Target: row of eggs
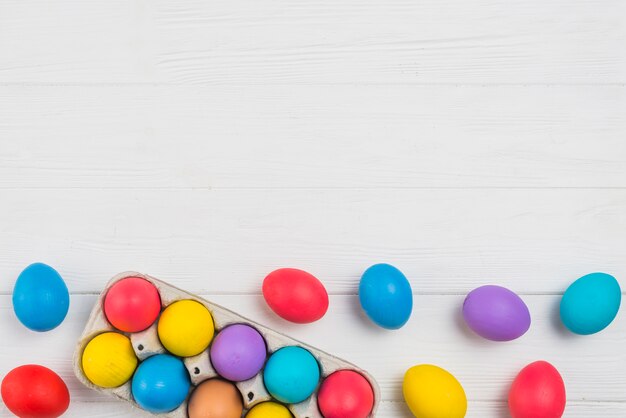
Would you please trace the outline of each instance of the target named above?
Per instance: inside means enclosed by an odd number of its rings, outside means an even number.
[[[180,406],[188,396],[192,384],[187,370],[181,358],[168,354],[156,354],[139,363],[127,337],[116,332],[107,332],[97,336],[88,343],[83,353],[82,362],[84,375],[95,385],[107,388],[117,387],[131,380],[131,392],[134,400],[143,409],[153,413],[163,413],[172,411]],[[272,408],[279,416],[292,417],[291,413],[283,404],[300,402],[309,397],[317,387],[320,376],[318,364],[309,351],[297,346],[287,346],[274,352],[265,365],[264,380],[268,392],[281,403],[273,402],[253,407],[246,417],[262,417],[261,411]],[[373,406],[373,391],[366,379],[358,373],[350,370],[341,370],[335,372],[322,381],[318,394],[318,405],[325,418],[338,418],[347,414],[356,418],[369,416]],[[230,379],[211,378],[201,383],[192,391],[187,408],[188,418],[240,418],[243,411],[243,404],[240,393]],[[342,398],[346,396],[359,401],[352,411],[339,410]],[[233,325],[223,331],[239,326]],[[245,356],[240,359],[247,362]]]
[[[2,380],[2,397],[7,407],[18,417],[58,417],[66,411],[69,405],[69,392],[63,380],[51,370],[38,365],[26,365],[13,370]],[[467,400],[463,388],[456,378],[445,370],[433,365],[419,365],[408,370],[404,377],[403,394],[412,413],[419,418],[463,418],[467,410]],[[565,386],[559,373],[552,365],[544,361],[539,361],[526,366],[515,379],[509,391],[509,408],[513,418],[557,418],[563,416],[566,400]],[[161,354],[150,357],[144,361],[133,377],[132,390],[137,402],[146,409],[153,411],[169,409],[186,398],[189,388],[188,377],[181,361],[171,355]],[[218,379],[209,379],[196,386],[188,403],[188,417],[240,418],[243,410],[240,394],[232,383]],[[320,409],[325,410],[336,408],[334,414],[325,415],[340,418],[365,416],[363,398],[356,394],[350,402],[354,407],[350,410],[340,409],[346,400],[337,395],[336,388],[360,388],[365,393],[368,389],[353,371],[340,371],[330,375],[320,389],[319,394]],[[246,418],[292,418],[291,412],[283,405],[272,401],[257,404],[246,414]]]
[[[9,372],[2,381],[1,391],[3,400],[10,411],[17,416],[23,418],[55,418],[61,416],[69,407],[70,395],[66,384],[55,372],[45,367],[37,365],[25,365],[16,368]],[[210,379],[199,385],[194,391],[188,407],[190,416],[218,418],[240,418],[243,410],[239,393],[231,383],[218,379]],[[285,406],[275,402],[268,401],[256,405],[246,414],[246,418],[292,418],[291,414]],[[151,373],[154,366],[163,367],[169,370],[173,369],[179,371],[179,364],[169,356],[155,356],[150,359],[150,367],[143,370],[142,374]],[[166,379],[170,390],[180,389],[184,384],[171,388],[171,381],[178,379],[184,381],[182,373],[175,373]],[[162,406],[170,402],[175,393],[161,393],[164,397],[160,402]]]
[[[66,316],[69,306],[69,292],[62,278],[53,268],[41,263],[35,263],[26,268],[19,276],[13,291],[13,306],[17,317],[28,328],[37,331],[47,331],[59,325]],[[618,313],[621,301],[621,290],[618,282],[613,276],[603,273],[592,273],[578,279],[565,290],[560,306],[560,314],[563,324],[574,333],[586,335],[596,333],[607,327]],[[469,327],[483,337],[494,340],[511,340],[524,334],[530,325],[530,315],[526,306],[519,296],[505,288],[497,286],[483,286],[469,293],[463,305],[463,314]],[[366,315],[376,324],[386,329],[399,329],[410,319],[413,306],[413,292],[410,284],[403,272],[388,264],[376,264],[367,269],[362,275],[359,286],[359,300]],[[270,273],[263,282],[263,296],[272,310],[284,319],[297,323],[313,322],[323,317],[329,306],[328,294],[322,283],[314,276],[304,271],[290,268],[283,268]],[[125,332],[137,332],[148,327],[159,315],[161,307],[157,289],[137,281],[113,290],[105,302],[105,311],[110,322],[118,329]],[[139,306],[136,299],[126,299],[125,294],[140,294],[143,305]]]
[[[560,316],[565,327],[576,334],[587,335],[596,333],[606,328],[617,316],[621,302],[621,289],[618,282],[613,276],[603,273],[592,273],[578,279],[567,289],[562,298],[560,305]],[[462,310],[464,319],[470,328],[479,335],[487,339],[495,341],[509,341],[521,337],[531,326],[531,316],[528,308],[521,298],[513,292],[503,287],[491,285],[486,285],[478,288],[469,293],[464,302]]]
[[[98,334],[86,344],[82,354],[81,364],[84,375],[95,385],[106,388],[119,387],[132,378],[131,389],[134,400],[144,409],[154,413],[169,412],[179,407],[186,398],[191,385],[189,375],[181,358],[195,356],[207,349],[212,366],[223,380],[213,379],[201,383],[192,393],[188,407],[189,418],[221,417],[226,418],[241,416],[243,406],[237,388],[230,382],[239,382],[251,379],[263,370],[263,382],[269,394],[281,403],[294,404],[308,399],[318,386],[320,379],[320,367],[314,356],[307,350],[298,346],[284,346],[269,355],[264,338],[258,330],[248,324],[230,324],[216,334],[211,314],[205,306],[194,300],[179,300],[169,304],[161,313],[161,298],[155,286],[144,278],[128,277],[113,284],[104,296],[103,313],[111,325],[120,331],[130,333],[144,331],[156,321],[159,340],[169,353],[151,356],[140,365],[127,335],[114,331]],[[323,417],[330,418],[348,415],[357,418],[364,418],[370,415],[374,402],[373,389],[365,377],[352,370],[339,370],[325,378],[319,388],[318,405]],[[341,399],[352,400],[347,404]]]
[[[617,315],[621,302],[621,289],[618,282],[613,276],[603,273],[592,273],[580,278],[570,285],[563,295],[560,306],[560,314],[563,324],[574,333],[585,335],[596,333],[607,327]],[[487,285],[471,291],[465,299],[462,310],[467,325],[480,336],[493,341],[510,341],[523,335],[530,327],[531,317],[527,306],[517,294],[501,286]],[[403,272],[388,264],[376,264],[367,269],[362,276],[359,286],[359,301],[366,315],[376,324],[387,329],[398,329],[407,323],[411,316],[413,305],[413,292],[410,284]],[[309,273],[295,269],[279,269],[267,276],[263,285],[263,294],[270,307],[282,318],[298,323],[311,322],[322,317],[328,306],[328,296],[321,282]]]

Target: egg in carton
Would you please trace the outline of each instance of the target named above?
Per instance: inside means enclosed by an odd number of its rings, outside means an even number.
[[[205,382],[217,380],[233,385],[240,394],[242,417],[259,404],[272,401],[287,407],[294,418],[325,418],[318,406],[317,395],[324,380],[335,372],[358,376],[360,386],[366,385],[371,409],[367,417],[374,417],[380,400],[380,390],[375,380],[365,371],[352,364],[248,319],[234,312],[150,276],[135,272],[126,272],[117,275],[109,281],[93,309],[78,343],[74,356],[74,370],[78,379],[86,386],[132,404],[157,416],[171,418],[190,418],[190,401],[195,389]],[[241,327],[257,330],[265,344],[262,362],[253,376],[244,380],[218,373],[211,356],[222,331],[232,326]],[[265,367],[275,353],[286,347],[294,354],[310,353],[316,362],[317,371],[306,377],[311,388],[305,399],[289,404],[289,398],[294,394],[275,387],[268,389],[269,373],[277,374]],[[139,398],[146,389],[146,382],[134,382],[145,375],[150,376],[148,363],[156,363],[155,359],[170,361],[149,368],[163,371],[169,367],[180,368],[185,376],[180,378],[189,382],[189,386],[183,386],[173,409],[164,404],[149,408]],[[186,303],[193,309],[203,306],[209,313],[214,327],[204,326],[202,331],[180,341],[170,341],[165,332],[168,308],[178,305],[178,301]],[[184,322],[175,323],[173,333],[183,335],[188,324],[204,313],[181,310],[187,317]],[[133,281],[144,289],[127,285],[120,303],[106,298],[110,289],[124,286]],[[180,343],[193,346],[204,333],[210,334],[200,352],[181,352]],[[133,297],[133,293],[146,291],[159,301],[157,308],[140,297]],[[135,310],[125,311],[134,302]],[[167,403],[167,399],[156,399],[157,405],[161,401]],[[113,313],[123,318],[113,320]],[[167,398],[171,393],[166,396],[156,394],[158,398]],[[281,382],[280,378],[271,385],[275,386]],[[346,385],[343,380],[337,387]]]

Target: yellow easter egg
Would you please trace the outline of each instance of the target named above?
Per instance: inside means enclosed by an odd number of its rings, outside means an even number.
[[[108,332],[98,335],[87,344],[82,355],[82,368],[85,375],[92,383],[98,386],[106,388],[112,388],[120,386],[128,381],[133,374],[137,366],[138,361],[133,349],[129,338],[121,334],[114,332]]]
[[[205,306],[196,301],[190,300],[180,300],[169,305],[162,313],[158,323],[158,334],[161,342],[166,349],[173,354],[182,357],[188,357],[196,355],[203,351],[209,346],[214,334],[214,324],[211,314]]]
[[[418,418],[464,418],[467,410],[467,400],[465,392],[458,380],[451,374],[442,368],[432,365],[419,365],[411,368],[405,373],[403,384],[403,392],[405,400],[414,416]]]
[[[255,406],[250,410],[246,416],[246,418],[293,418],[293,416],[288,409],[288,408],[283,405],[273,402],[264,402]]]

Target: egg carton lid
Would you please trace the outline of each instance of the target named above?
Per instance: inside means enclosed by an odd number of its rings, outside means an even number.
[[[167,352],[160,342],[157,331],[158,320],[147,329],[137,333],[124,333],[114,328],[108,321],[103,311],[103,300],[109,288],[118,281],[130,277],[138,277],[147,280],[156,286],[161,297],[162,308],[178,300],[189,299],[198,301],[210,311],[213,317],[216,332],[231,324],[247,324],[253,326],[263,335],[269,352],[273,352],[285,346],[299,346],[308,350],[316,359],[320,367],[321,380],[338,370],[353,370],[364,376],[370,384],[374,393],[374,404],[370,417],[374,417],[380,403],[380,389],[374,378],[364,370],[348,362],[240,315],[235,312],[148,275],[132,271],[117,274],[106,284],[89,316],[87,323],[79,340],[74,354],[73,365],[75,374],[81,383],[90,388],[130,403],[141,411],[151,415],[166,418],[187,418],[187,400],[178,408],[168,413],[154,414],[139,407],[133,399],[131,391],[131,380],[116,388],[104,388],[93,384],[85,375],[82,369],[82,353],[88,342],[101,333],[112,331],[129,336],[136,355],[140,362],[153,355]],[[265,388],[261,371],[250,380],[235,383],[242,396],[245,411],[262,402],[273,400]],[[200,354],[182,359],[189,373],[193,387],[205,380],[219,376],[212,367],[209,356],[209,347]],[[317,392],[319,385],[314,394],[302,403],[287,405],[295,418],[323,418],[317,405]]]

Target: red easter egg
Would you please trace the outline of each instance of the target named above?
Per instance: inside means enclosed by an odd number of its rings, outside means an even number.
[[[310,323],[322,318],[328,309],[329,301],[327,292],[322,283],[315,277],[307,272],[298,269],[288,268],[281,268],[270,273],[263,282],[263,294],[266,301],[272,310],[282,318],[295,323]]]
[[[564,413],[566,402],[566,395],[565,386],[561,376],[555,367],[549,363],[544,361],[538,361],[530,364],[520,371],[513,383],[509,393],[509,408],[513,418],[560,418]]]
[[[60,416],[68,409],[70,398],[68,388],[62,379],[53,371],[45,367],[37,365],[25,365],[16,368],[9,372],[2,381],[1,388],[2,399],[7,407],[12,413],[21,418],[55,418]]]
[[[349,370],[342,370],[333,373],[324,380],[321,385],[318,394],[318,404],[320,411],[325,418],[366,418],[371,414],[374,402],[374,395],[372,387],[365,377],[359,373]]]
[[[118,281],[110,287],[106,294],[104,301],[104,313],[110,323],[116,328],[125,332],[137,332],[145,330],[155,322],[161,310],[161,302],[159,293],[156,287],[151,283],[143,278],[135,277],[129,277]]]

